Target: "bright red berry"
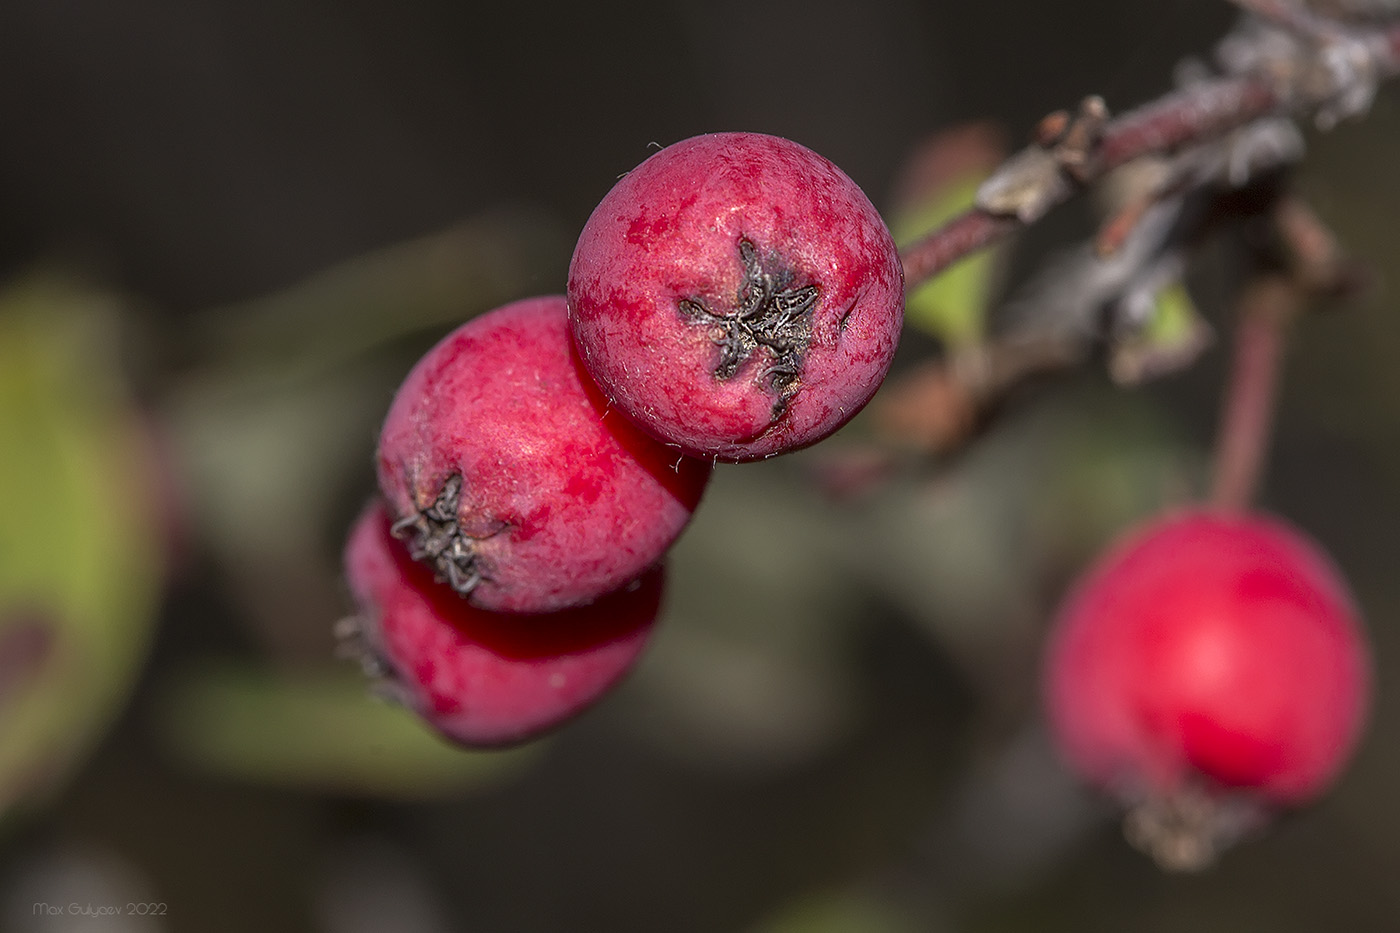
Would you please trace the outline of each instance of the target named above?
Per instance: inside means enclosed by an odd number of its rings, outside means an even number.
[[[659,559],[687,523],[708,479],[711,464],[680,456],[639,431],[609,405],[582,370],[569,342],[563,296],[518,301],[476,318],[447,336],[413,368],[394,399],[381,434],[378,452],[378,483],[395,517],[395,533],[408,540],[413,554],[477,607],[499,611],[544,612],[583,604],[632,580]]]
[[[691,138],[657,152],[620,180],[598,205],[582,231],[569,269],[568,296],[574,338],[590,372],[614,403],[652,435],[695,455],[738,461],[761,458],[808,445],[827,436],[856,414],[878,388],[890,364],[903,321],[903,276],[896,248],[884,222],[859,187],[827,159],[790,140],[755,133],[721,133]]]
[[[1219,848],[1275,808],[1301,804],[1320,794],[1335,777],[1355,746],[1369,700],[1369,654],[1350,595],[1334,567],[1315,545],[1279,520],[1259,515],[1190,511],[1150,522],[1115,545],[1072,590],[1052,629],[1045,671],[1046,701],[1053,731],[1064,756],[1088,780],[1112,792],[1134,807],[1128,826],[1130,836],[1171,867],[1196,867],[1209,861]]]
[[[341,631],[342,637],[352,638],[367,670],[380,679],[379,689],[413,710],[444,736],[468,747],[493,747],[526,741],[576,715],[606,693],[636,662],[659,612],[664,572],[657,565],[632,586],[603,597],[588,606],[547,614],[522,616],[478,610],[434,577],[431,569],[410,557],[404,544],[391,536],[389,514],[378,502],[362,515],[351,532],[344,559],[348,582],[361,611]]]

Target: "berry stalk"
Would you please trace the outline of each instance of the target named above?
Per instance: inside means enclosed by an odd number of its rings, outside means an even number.
[[[1302,300],[1300,287],[1282,275],[1263,275],[1248,285],[1241,299],[1228,384],[1217,438],[1210,500],[1218,509],[1247,510],[1257,489],[1271,433],[1279,371],[1285,343],[1287,323],[1300,309]]]

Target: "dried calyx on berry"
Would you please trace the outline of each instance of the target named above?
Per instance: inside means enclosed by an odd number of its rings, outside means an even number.
[[[681,312],[692,321],[715,331],[714,342],[722,350],[713,375],[722,380],[733,379],[742,365],[762,347],[767,353],[758,378],[767,381],[776,394],[773,412],[775,417],[780,416],[800,383],[802,356],[811,340],[811,313],[820,291],[815,285],[797,286],[792,283],[794,274],[785,268],[775,273],[763,270],[755,244],[741,238],[738,249],[745,268],[745,278],[732,314],[711,312],[700,298],[684,298],[679,303]]]
[[[524,613],[547,612],[585,604],[634,579],[658,562],[686,525],[709,478],[712,464],[682,455],[652,439],[613,410],[583,370],[570,345],[564,298],[553,296],[515,302],[474,319],[447,336],[414,367],[398,391],[385,422],[378,449],[378,485],[393,514],[395,534],[445,583],[478,608]]]
[[[436,498],[428,506],[395,521],[391,528],[392,536],[408,542],[410,555],[413,559],[426,562],[435,568],[438,580],[445,582],[461,595],[468,595],[483,578],[472,539],[462,533],[457,523],[462,481],[461,474],[452,474],[447,478]]]

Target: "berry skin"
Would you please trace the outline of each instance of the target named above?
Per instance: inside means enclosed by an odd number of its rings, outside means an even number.
[[[663,587],[663,568],[654,567],[634,585],[603,597],[588,606],[542,615],[508,615],[477,609],[433,577],[431,569],[410,557],[404,544],[391,536],[389,514],[378,502],[364,512],[351,531],[345,554],[346,575],[361,613],[341,625],[340,636],[351,640],[367,671],[378,679],[380,690],[414,711],[446,738],[470,748],[498,747],[527,741],[577,715],[604,695],[635,663],[657,618]]]
[[[378,449],[378,480],[396,521],[394,532],[408,541],[413,553],[478,608],[516,612],[546,612],[583,604],[636,578],[661,557],[685,526],[709,478],[710,464],[682,456],[649,438],[614,411],[583,372],[569,344],[564,298],[552,295],[513,303],[474,319],[447,336],[413,368],[395,397],[383,428]]]
[[[1046,660],[1045,693],[1052,731],[1065,758],[1084,778],[1122,797],[1132,808],[1126,828],[1130,838],[1169,868],[1196,868],[1208,863],[1222,846],[1278,808],[1300,805],[1320,794],[1334,779],[1356,743],[1368,707],[1370,682],[1368,651],[1349,592],[1329,560],[1308,539],[1276,519],[1259,515],[1189,511],[1152,521],[1121,540],[1076,585],[1053,625]]]
[[[693,454],[740,462],[770,456],[818,442],[853,417],[881,385],[897,344],[903,317],[903,275],[896,248],[884,222],[859,187],[827,159],[789,140],[755,133],[721,133],[690,138],[657,152],[620,180],[595,209],[582,231],[571,262],[567,289],[573,335],[589,371],[614,403],[653,436]]]

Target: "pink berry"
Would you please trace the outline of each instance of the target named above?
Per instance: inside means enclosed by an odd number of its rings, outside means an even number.
[[[447,336],[414,367],[395,397],[381,435],[378,453],[379,486],[395,517],[395,533],[408,539],[414,556],[432,565],[440,577],[479,608],[518,612],[545,612],[582,604],[631,581],[659,559],[685,526],[709,478],[710,464],[679,455],[640,432],[610,407],[582,370],[569,344],[564,297],[550,296],[516,302],[476,318]]]
[[[737,461],[771,456],[820,441],[855,415],[876,392],[888,368],[900,334],[903,310],[903,272],[890,232],[861,189],[831,162],[790,140],[756,133],[722,133],[691,138],[657,152],[619,181],[597,206],[582,231],[571,263],[567,288],[573,334],[589,371],[616,404],[653,436],[693,454]]]
[[[1313,543],[1273,517],[1190,510],[1151,522],[1115,545],[1075,587],[1059,613],[1050,637],[1045,674],[1046,701],[1054,735],[1065,758],[1086,779],[1122,797],[1130,805],[1129,836],[1168,866],[1187,868],[1206,864],[1224,844],[1275,809],[1299,805],[1319,795],[1337,775],[1357,741],[1369,701],[1370,669],[1366,644],[1351,597],[1334,567]]]
[[[342,626],[341,636],[352,640],[367,670],[380,679],[380,689],[416,712],[445,737],[468,747],[493,747],[526,741],[578,714],[605,694],[635,663],[657,618],[663,586],[663,570],[657,565],[632,586],[603,597],[588,606],[543,615],[508,615],[477,609],[433,577],[431,569],[410,557],[404,544],[391,536],[389,514],[378,502],[361,515],[351,533],[345,554],[346,575],[361,612]]]

